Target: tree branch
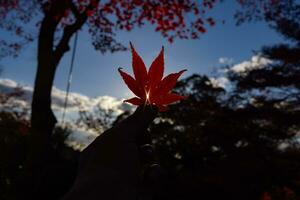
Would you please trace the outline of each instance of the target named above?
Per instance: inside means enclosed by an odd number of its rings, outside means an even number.
[[[53,53],[55,62],[56,66],[57,65],[64,54],[65,53],[69,50],[69,42],[74,33],[80,29],[85,22],[87,18],[85,15],[81,14],[79,18],[78,17],[74,24],[66,26],[64,29],[62,38],[61,39]]]
[[[55,50],[53,54],[56,66],[57,66],[60,60],[64,54],[65,53],[69,50],[69,42],[74,33],[80,29],[86,21],[87,19],[87,12],[92,9],[94,8],[92,3],[89,4],[84,12],[80,13],[79,12],[76,7],[74,3],[70,0],[69,2],[70,4],[70,8],[74,14],[76,18],[76,22],[71,25],[69,25],[64,28],[63,35]],[[95,1],[99,4],[99,0]]]

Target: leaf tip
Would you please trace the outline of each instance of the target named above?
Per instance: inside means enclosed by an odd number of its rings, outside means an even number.
[[[180,75],[187,71],[187,69],[186,69],[179,71],[178,74]]]
[[[122,71],[123,69],[121,66],[120,68],[119,66],[118,71],[122,76],[122,73],[125,73]]]
[[[131,41],[129,42],[131,50],[134,50],[134,47]]]

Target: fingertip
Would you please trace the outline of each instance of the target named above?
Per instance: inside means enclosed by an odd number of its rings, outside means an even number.
[[[154,119],[156,116],[158,112],[158,108],[156,106],[152,105],[143,105],[141,106],[140,106],[136,109],[135,113],[137,116],[138,114],[140,118],[146,121],[150,121],[154,120]]]

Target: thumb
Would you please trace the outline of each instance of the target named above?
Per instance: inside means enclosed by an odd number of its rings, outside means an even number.
[[[158,110],[156,106],[147,105],[145,106],[139,106],[133,114],[132,117],[136,119],[134,120],[138,120],[136,121],[142,124],[139,125],[146,127],[146,129],[155,118],[157,116]]]
[[[147,106],[139,106],[133,114],[115,126],[114,129],[116,129],[124,136],[128,138],[126,139],[132,140],[136,140],[139,134],[140,134],[144,133],[150,124],[155,118],[157,116],[158,110],[155,106],[145,105]]]

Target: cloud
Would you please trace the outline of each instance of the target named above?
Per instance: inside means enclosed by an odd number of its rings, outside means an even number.
[[[222,76],[220,77],[216,77],[218,78],[211,77],[209,78],[211,83],[212,83],[213,86],[217,88],[217,87],[226,88],[227,88],[227,87],[229,83],[229,82],[228,78]]]
[[[0,79],[0,84],[6,87],[10,88],[14,88],[18,86],[18,84],[14,81],[10,79]]]
[[[262,55],[254,55],[256,56],[252,56],[250,60],[244,61],[240,63],[234,65],[228,70],[238,73],[244,73],[250,71],[254,69],[259,69],[265,67],[267,65],[272,63],[272,60],[266,58],[261,56]]]
[[[72,134],[67,138],[66,143],[68,145],[72,147],[73,149],[81,151],[85,148],[94,140],[99,136],[99,133],[97,133],[91,130],[82,129],[78,128],[74,128],[70,130],[72,130]]]
[[[123,103],[123,101],[114,97],[108,96],[100,96],[92,98],[82,94],[74,92],[70,92],[68,98],[68,103],[66,113],[66,121],[70,122],[72,133],[67,140],[66,143],[71,146],[75,149],[82,150],[96,138],[100,133],[93,132],[92,130],[87,130],[79,127],[74,124],[73,119],[76,119],[78,116],[78,111],[81,110],[92,111],[98,109],[98,107],[105,110],[111,109],[114,113],[115,118],[116,117],[125,111],[132,111],[133,107],[127,104]],[[22,86],[15,81],[10,79],[0,79],[0,93],[8,94],[14,92],[16,88],[21,87],[23,93],[21,96],[17,96],[13,98],[7,103],[9,105],[0,105],[0,109],[11,108],[30,108],[32,98],[33,90],[32,86]],[[52,93],[52,108],[59,121],[62,114],[64,108],[65,98],[66,92],[59,89],[53,86]]]
[[[76,112],[80,110],[92,111],[98,106],[104,109],[112,109],[119,114],[125,110],[129,110],[133,107],[123,103],[122,100],[109,96],[100,96],[93,98],[87,96],[79,93],[74,92],[70,92],[68,97],[68,101],[67,108],[66,112]],[[23,102],[23,105],[29,107],[32,100],[33,88],[29,86],[22,86],[15,81],[10,79],[0,79],[0,92],[5,93],[9,93],[14,92],[17,87],[22,87],[23,95],[15,97],[15,101]],[[57,112],[62,112],[64,108],[66,92],[59,89],[53,86],[52,93],[52,109]]]
[[[232,58],[224,57],[220,57],[218,61],[220,64],[224,64],[229,65],[233,63],[234,59]]]
[[[259,69],[263,68],[268,65],[273,63],[275,62],[258,54],[253,56],[248,60],[243,61],[239,63],[231,65],[231,67],[229,63],[233,63],[234,59],[232,58],[223,57],[219,58],[219,63],[224,64],[229,64],[230,67],[223,69],[219,70],[219,76],[215,77],[211,77],[209,78],[214,87],[221,87],[228,91],[229,91],[234,88],[234,83],[230,82],[231,81],[227,78],[228,74],[233,72],[241,75],[245,75],[250,71],[255,69]]]

